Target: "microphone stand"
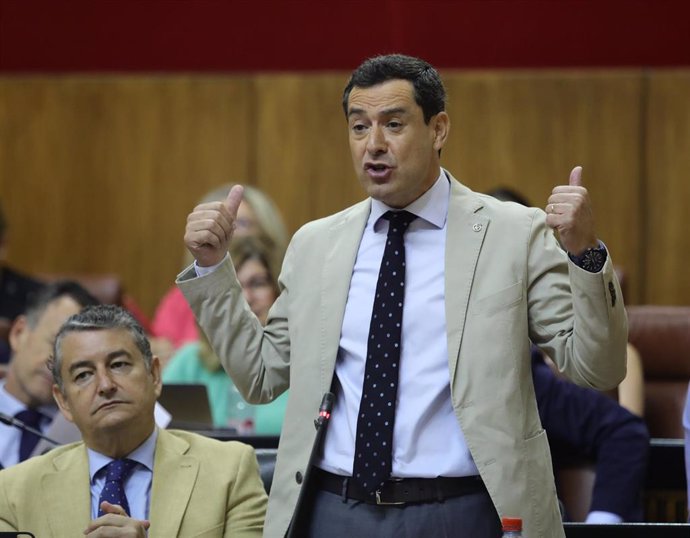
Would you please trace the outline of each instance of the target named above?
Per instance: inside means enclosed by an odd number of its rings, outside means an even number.
[[[0,412],[0,422],[10,426],[15,427],[23,431],[25,431],[37,436],[47,441],[56,446],[60,445],[60,443],[46,436],[40,431],[26,424],[20,420],[12,416]]]
[[[333,393],[328,392],[324,394],[319,410],[319,415],[314,421],[314,425],[317,431],[310,456],[306,467],[299,495],[287,533],[285,538],[295,538],[299,521],[299,516],[306,498],[307,492],[307,486],[310,480],[312,468],[317,455],[320,450],[324,434],[330,418],[335,397]]]

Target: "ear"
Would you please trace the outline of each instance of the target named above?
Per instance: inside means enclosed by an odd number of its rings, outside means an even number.
[[[450,125],[450,120],[448,115],[445,111],[441,111],[432,118],[434,134],[434,144],[433,146],[436,151],[440,151],[445,144],[449,133]]]
[[[160,396],[162,389],[161,364],[158,355],[153,355],[151,365],[151,372],[150,372],[153,381],[156,399]]]
[[[28,333],[30,330],[26,316],[20,315],[15,320],[10,328],[9,339],[10,346],[13,352],[16,352],[24,342]]]
[[[65,396],[62,392],[57,384],[54,384],[52,388],[53,397],[57,404],[64,417],[70,422],[74,422],[72,416],[68,402]]]

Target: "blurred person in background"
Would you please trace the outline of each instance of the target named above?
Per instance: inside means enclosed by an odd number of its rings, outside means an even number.
[[[535,347],[532,352],[532,375],[540,420],[548,436],[554,471],[558,483],[560,475],[558,470],[581,466],[584,461],[594,465],[595,475],[590,504],[582,520],[588,523],[607,524],[644,521],[642,497],[649,453],[650,439],[646,425],[641,417],[631,412],[604,393],[590,388],[577,386],[569,380],[557,375],[545,360],[543,353]],[[577,520],[565,506],[564,520],[569,521]]]
[[[47,365],[52,349],[53,340],[63,322],[86,306],[98,304],[97,300],[78,284],[73,282],[65,281],[47,285],[33,297],[24,313],[16,318],[10,331],[10,342],[12,353],[6,378],[0,382],[0,411],[42,432],[47,430],[57,412],[52,393],[52,377]],[[6,424],[0,424],[0,468],[7,468],[30,457],[39,440],[38,436]]]
[[[272,200],[259,189],[245,185],[243,200],[238,210],[234,239],[245,237],[259,237],[267,246],[269,252],[268,263],[272,275],[278,275],[289,237],[282,216]],[[174,285],[166,294],[157,307],[152,324],[153,335],[159,340],[167,339],[175,349],[187,343],[198,342],[199,332],[193,313],[178,288]],[[233,185],[225,184],[205,194],[198,204],[224,200]],[[185,249],[183,268],[193,262],[193,258],[187,249]]]
[[[222,367],[220,360],[213,351],[204,333],[199,330],[199,341],[184,345],[173,357],[163,371],[162,378],[164,383],[201,383],[207,387],[214,424],[217,427],[235,426],[241,433],[251,433],[279,435],[287,401],[287,392],[269,404],[255,405],[248,404],[242,400],[233,383]],[[232,242],[229,250],[246,300],[252,311],[264,325],[269,311],[278,294],[278,288],[276,276],[271,267],[272,252],[270,247],[256,237],[246,236],[237,238]]]
[[[42,287],[42,283],[9,267],[6,263],[7,248],[9,239],[8,232],[8,224],[0,204],[0,367],[9,361],[10,353],[10,348],[8,340],[9,328],[16,317],[23,313],[31,296],[37,292]]]

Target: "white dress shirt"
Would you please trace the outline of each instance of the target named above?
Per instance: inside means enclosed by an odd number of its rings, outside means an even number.
[[[445,245],[450,186],[448,178],[442,172],[432,188],[405,209],[418,216],[410,225],[405,235],[406,269],[398,389],[393,439],[392,477],[466,476],[478,473],[451,404],[445,306]],[[369,328],[378,276],[388,230],[388,221],[380,218],[390,208],[380,201],[372,200],[371,212],[362,237],[353,271],[344,317],[336,366],[337,398],[324,444],[324,456],[316,465],[338,475],[352,475],[357,420],[363,384]]]
[[[19,450],[22,432],[19,428],[1,423],[0,424],[0,464],[6,468],[19,463]],[[6,390],[4,380],[0,384],[0,412],[13,417],[19,412],[27,409],[27,406],[21,402]],[[57,412],[56,406],[48,405],[37,408],[46,417],[41,420],[40,430],[44,433],[52,422],[53,418]]]
[[[158,434],[158,430],[154,427],[153,433],[138,447],[131,453],[125,457],[138,463],[125,480],[124,487],[132,518],[142,520],[148,519],[149,513],[153,469],[156,443]],[[96,519],[98,514],[100,493],[105,485],[106,474],[104,467],[114,459],[87,448],[91,486],[91,519]]]

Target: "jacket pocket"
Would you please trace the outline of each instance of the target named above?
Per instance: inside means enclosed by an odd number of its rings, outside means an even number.
[[[509,286],[482,298],[478,299],[475,305],[475,313],[488,316],[498,313],[503,310],[506,310],[519,303],[523,298],[523,289],[522,280],[519,281]]]

